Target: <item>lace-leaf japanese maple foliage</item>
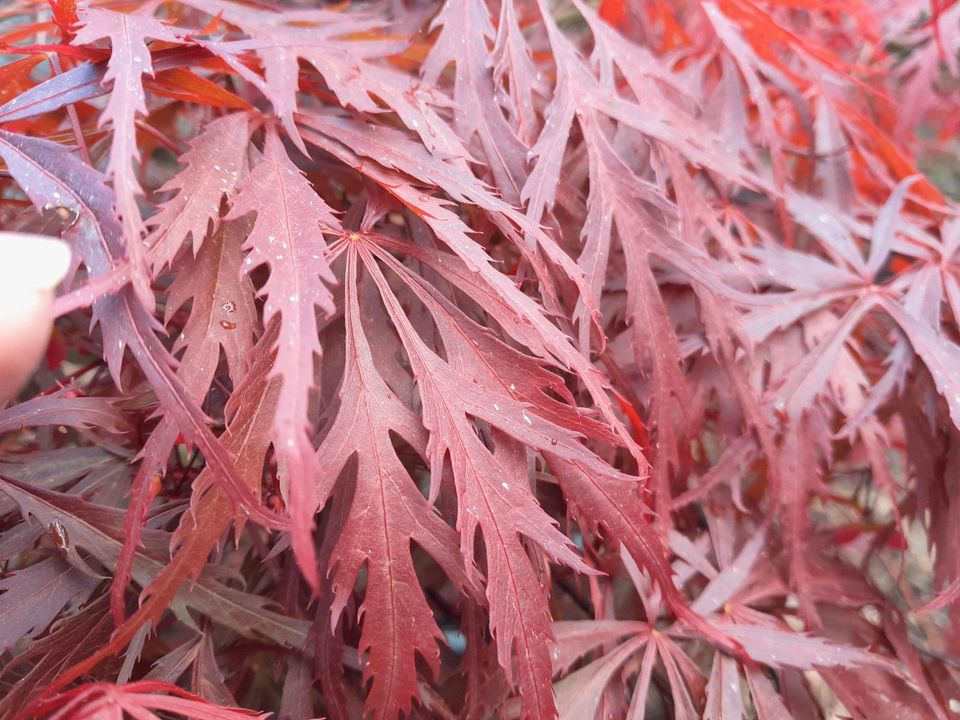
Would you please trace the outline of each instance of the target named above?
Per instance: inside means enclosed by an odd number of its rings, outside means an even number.
[[[594,720],[601,718],[942,718],[957,712],[959,633],[951,612],[960,596],[960,247],[955,156],[960,104],[960,3],[919,0],[564,0],[384,0],[380,2],[13,0],[0,7],[0,219],[3,229],[59,235],[73,248],[74,265],[60,289],[48,359],[16,402],[0,413],[0,718],[304,718]]]

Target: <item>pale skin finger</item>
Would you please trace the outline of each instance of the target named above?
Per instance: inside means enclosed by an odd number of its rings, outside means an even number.
[[[55,288],[67,272],[70,261],[69,248],[59,240],[39,235],[0,232],[0,409],[10,400],[30,377],[43,356],[49,339],[52,323],[52,305]]]

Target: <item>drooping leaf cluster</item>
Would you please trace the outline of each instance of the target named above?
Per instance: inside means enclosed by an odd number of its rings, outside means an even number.
[[[960,706],[960,631],[953,608],[960,591],[960,228],[956,157],[960,93],[960,2],[867,0],[392,0],[385,2],[12,0],[0,8],[1,229],[62,236],[75,261],[59,292],[48,358],[18,401],[0,412],[0,718],[249,717],[360,719],[832,718],[949,718]]]

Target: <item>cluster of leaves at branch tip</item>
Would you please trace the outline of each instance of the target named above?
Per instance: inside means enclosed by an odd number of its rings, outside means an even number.
[[[960,593],[960,222],[949,162],[960,136],[960,3],[919,0],[568,0],[384,0],[380,2],[14,0],[0,7],[0,219],[3,229],[62,236],[75,260],[58,296],[48,358],[18,400],[0,413],[0,718],[239,718],[612,720],[828,718],[946,720],[960,707],[958,600]]]

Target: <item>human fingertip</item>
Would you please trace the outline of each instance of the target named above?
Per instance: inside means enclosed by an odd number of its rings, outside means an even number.
[[[10,287],[38,291],[51,291],[59,284],[69,270],[71,259],[71,252],[69,246],[60,240],[52,237],[28,233],[0,232],[0,257],[4,258],[0,266],[0,280]]]

